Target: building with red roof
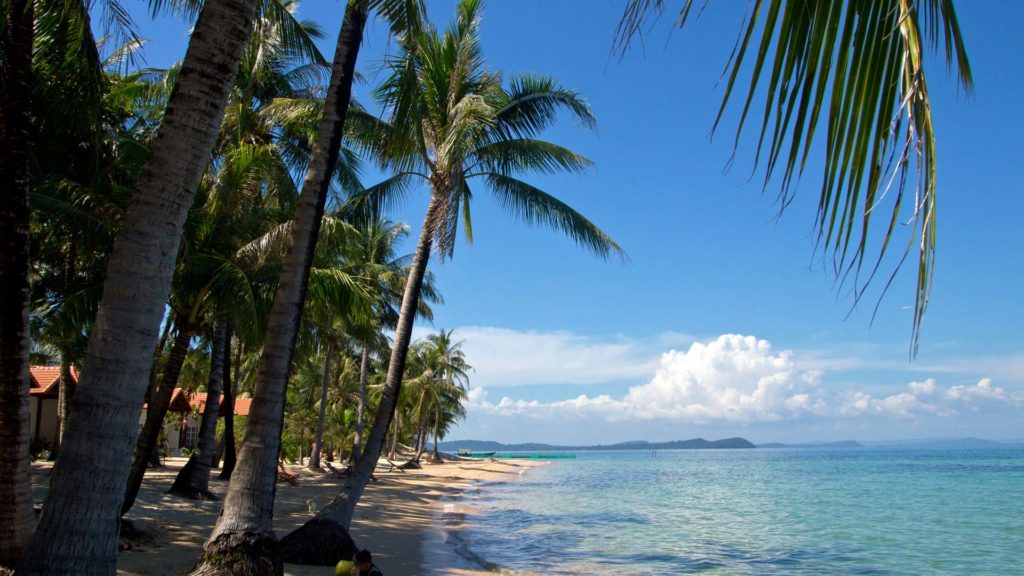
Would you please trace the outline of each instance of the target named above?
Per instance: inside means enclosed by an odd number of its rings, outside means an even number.
[[[29,370],[30,374],[30,437],[33,445],[52,447],[59,433],[59,420],[58,411],[60,380],[60,366],[31,365]],[[202,392],[189,393],[180,388],[175,388],[168,410],[172,413],[165,420],[164,428],[169,450],[177,450],[183,446],[194,447],[202,412],[205,408],[206,393]],[[236,416],[248,416],[251,398],[236,398],[234,404]],[[78,383],[79,371],[72,366],[70,373],[72,396]],[[146,401],[143,405],[140,417],[140,426],[144,423],[148,406],[148,392]],[[222,396],[219,416],[223,417],[226,413]]]

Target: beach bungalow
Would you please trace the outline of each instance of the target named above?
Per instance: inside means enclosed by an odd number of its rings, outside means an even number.
[[[32,445],[51,449],[59,433],[58,410],[60,378],[60,366],[31,365],[30,370],[30,436]],[[194,448],[197,441],[201,415],[205,409],[206,393],[200,392],[188,393],[180,388],[176,388],[171,398],[168,416],[165,420],[164,429],[168,450],[176,452],[185,447]],[[248,416],[251,398],[235,398],[235,416]],[[79,371],[73,367],[70,372],[72,396],[78,383]],[[144,424],[148,407],[148,395],[140,413],[139,425]],[[226,413],[222,396],[219,416],[223,417]]]
[[[60,366],[42,366],[32,365],[29,370],[30,374],[30,438],[33,446],[45,446],[50,447],[53,440],[57,437],[59,429],[58,414],[59,391],[60,385]],[[70,371],[72,391],[77,385],[79,373],[73,366]]]
[[[203,392],[194,392],[189,397],[190,411],[182,421],[181,432],[176,445],[171,447],[170,434],[167,435],[170,450],[177,450],[183,447],[193,449],[198,441],[199,428],[205,408],[207,394]],[[252,398],[234,398],[234,416],[248,416]],[[223,396],[220,397],[218,417],[223,418],[227,413]]]

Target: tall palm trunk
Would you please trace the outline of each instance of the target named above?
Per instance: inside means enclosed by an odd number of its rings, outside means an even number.
[[[31,127],[29,94],[32,86],[32,53],[33,17],[32,4],[27,0],[14,0],[5,4],[4,20],[0,29],[0,190],[3,196],[0,202],[0,565],[14,566],[32,534],[34,521],[30,488],[28,336],[29,270],[29,156],[27,148]]]
[[[349,551],[343,545],[353,518],[355,508],[371,477],[383,449],[388,430],[392,422],[400,392],[411,335],[424,275],[429,261],[435,215],[442,203],[441,195],[433,194],[406,284],[384,389],[364,451],[341,492],[311,520],[282,539],[281,545],[283,557],[290,562],[325,565],[329,565],[348,558]]]
[[[420,425],[416,435],[415,450],[416,450],[412,459],[413,462],[419,462],[422,457],[426,444],[427,433],[424,426]]]
[[[57,431],[54,440],[54,446],[51,452],[51,459],[55,459],[58,454],[63,440],[65,428],[64,424],[67,420],[72,392],[71,383],[70,363],[67,350],[69,346],[67,333],[61,335],[62,344],[59,381],[58,398]],[[65,257],[65,265],[63,270],[65,295],[70,294],[72,281],[75,275],[75,264],[77,257],[76,241],[73,234],[69,243],[68,251]]]
[[[175,338],[160,381],[155,392],[149,399],[145,422],[135,444],[132,462],[121,508],[121,515],[127,513],[133,505],[140,489],[147,468],[156,452],[158,439],[189,348],[192,334],[192,326],[179,319],[178,333]]]
[[[71,384],[71,367],[66,353],[61,353],[60,372],[59,379],[57,425],[58,430],[54,440],[54,448],[51,456],[54,460],[59,452],[62,443],[66,427],[64,424],[67,420],[71,399],[73,392]]]
[[[231,376],[231,347],[232,331],[229,323],[224,356],[224,402],[225,412],[224,449],[223,462],[219,478],[223,480],[229,480],[233,471],[236,461],[236,452],[234,432],[234,406],[235,392],[233,388],[234,382]],[[236,366],[240,363],[241,344],[239,342]]]
[[[52,574],[115,575],[120,513],[144,391],[181,237],[182,226],[208,161],[223,115],[225,104],[256,14],[257,0],[208,0],[204,4],[148,160],[136,185],[133,200],[120,223],[120,231],[108,263],[106,280],[82,376],[70,409],[62,455],[53,468],[49,493],[38,526],[19,566],[19,575]]]
[[[362,350],[360,372],[360,378],[355,435],[352,450],[352,463],[357,462],[361,453],[363,441],[363,434],[366,406],[366,393],[368,381],[369,363],[369,349],[365,344]]]
[[[420,394],[415,413],[418,419],[418,432],[416,440],[416,452],[412,460],[418,462],[421,458],[426,446],[427,430],[429,423],[426,418],[424,411],[427,396],[430,389],[426,384],[423,390]]]
[[[206,403],[200,427],[198,445],[186,464],[179,472],[169,492],[185,497],[195,499],[217,499],[209,490],[209,477],[216,450],[216,429],[220,408],[220,400],[224,379],[224,352],[227,334],[227,321],[221,320],[217,322],[212,345],[210,370],[206,394]]]
[[[284,263],[269,319],[246,431],[222,512],[204,548],[204,552],[193,574],[218,574],[229,564],[236,573],[257,574],[280,574],[283,568],[274,544],[276,540],[271,526],[278,455],[283,424],[285,391],[314,251],[320,228],[328,190],[336,167],[350,99],[355,66],[368,13],[368,0],[349,0],[339,34],[323,116],[297,209],[290,247]]]
[[[159,364],[158,360],[162,358],[172,327],[178,323],[174,321],[175,315],[172,308],[170,313],[164,322],[164,327],[159,342],[154,350],[152,366],[150,372],[147,390],[146,397],[151,399],[156,397],[159,384],[158,370]],[[160,455],[158,451],[154,450],[149,461],[150,466],[157,467],[161,465]],[[130,471],[129,476],[129,484],[131,484],[132,475]],[[123,508],[123,513],[128,510]]]
[[[320,459],[325,421],[328,391],[330,384],[330,371],[333,352],[333,343],[329,341],[327,346],[321,395],[318,425],[309,461],[308,468],[312,470],[319,470],[321,464]]]

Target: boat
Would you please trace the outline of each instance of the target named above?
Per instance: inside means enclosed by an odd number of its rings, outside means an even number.
[[[462,457],[481,458],[492,457],[497,453],[493,451],[487,452],[475,452],[471,449],[465,448],[459,448],[458,451],[458,455]]]
[[[474,452],[473,450],[465,448],[461,448],[457,450],[460,457],[479,458],[515,459],[575,459],[577,455],[566,453],[526,453],[522,452],[498,453],[493,451],[487,452]]]

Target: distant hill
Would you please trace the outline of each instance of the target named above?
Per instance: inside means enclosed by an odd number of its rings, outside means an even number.
[[[777,443],[769,443],[756,445],[759,448],[853,448],[864,447],[864,445],[856,441],[850,440],[845,441],[828,442],[812,443],[797,443],[793,444]]]
[[[701,438],[677,441],[663,442],[632,441],[606,445],[576,446],[564,446],[539,443],[505,444],[492,441],[468,440],[442,442],[439,447],[443,450],[453,452],[461,448],[469,449],[477,452],[492,451],[527,452],[558,451],[619,450],[660,450],[683,449],[747,449],[756,448],[754,444],[745,439],[737,437],[712,441]]]

